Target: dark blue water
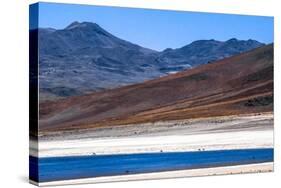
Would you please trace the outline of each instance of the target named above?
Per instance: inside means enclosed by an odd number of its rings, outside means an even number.
[[[30,178],[35,181],[42,182],[73,179],[116,175],[133,174],[155,172],[174,170],[193,169],[198,168],[245,164],[268,162],[273,161],[273,149],[245,149],[241,150],[228,150],[210,151],[188,152],[151,153],[139,154],[101,155],[103,156],[86,156],[64,157],[39,158],[30,157]]]

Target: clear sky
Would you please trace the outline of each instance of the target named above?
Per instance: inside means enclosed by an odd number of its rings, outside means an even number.
[[[155,10],[145,9],[126,8],[85,5],[46,3],[40,3],[39,8],[39,27],[49,27],[58,29],[62,29],[71,23],[75,21],[83,22],[84,21],[94,22],[112,34],[118,37],[145,47],[157,50],[162,50],[166,48],[178,48],[188,44],[195,40],[208,39],[212,39],[224,41],[233,38],[241,39],[245,40],[250,39],[254,39],[266,43],[273,43],[273,17],[255,16],[247,16],[226,14],[200,13],[180,11]]]

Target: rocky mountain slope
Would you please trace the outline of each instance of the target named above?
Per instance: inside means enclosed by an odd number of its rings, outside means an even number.
[[[218,116],[242,114],[266,112],[273,112],[273,45],[268,45],[250,51],[191,69],[152,80],[141,83],[114,89],[97,92],[82,96],[72,97],[54,102],[48,102],[40,104],[40,131],[49,131],[68,130],[84,128],[92,128],[106,126],[114,126],[124,124],[132,124],[150,122]]]

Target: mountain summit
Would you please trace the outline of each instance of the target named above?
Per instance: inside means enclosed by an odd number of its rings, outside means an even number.
[[[39,28],[39,49],[40,55],[39,59],[40,93],[40,100],[52,100],[58,98],[84,94],[105,89],[110,89],[127,85],[141,82],[174,73],[208,63],[244,52],[265,45],[253,40],[245,40],[231,39],[225,42],[213,40],[203,40],[195,41],[188,45],[175,49],[169,49],[159,52],[137,45],[119,38],[113,35],[95,23],[87,22],[73,22],[65,28],[57,30],[50,28]]]
[[[70,29],[76,28],[80,26],[80,23],[76,21],[72,23],[65,28],[65,30]]]
[[[99,24],[88,22],[83,22],[81,23],[77,22],[73,22],[64,29],[60,30],[56,30],[53,32],[45,32],[44,33],[45,29],[40,29],[39,36],[40,46],[40,54],[45,55],[64,55],[68,56],[74,53],[79,55],[79,53],[88,53],[90,54],[99,49],[96,48],[122,48],[127,50],[132,48],[138,50],[142,47],[138,46],[120,39],[116,37],[109,33],[98,25]]]
[[[67,30],[68,30],[80,28],[97,28],[102,29],[98,24],[90,22],[81,22],[81,23],[77,21],[76,21],[74,22],[73,22],[64,29]]]

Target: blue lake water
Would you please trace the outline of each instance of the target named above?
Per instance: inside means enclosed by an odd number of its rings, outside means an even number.
[[[273,149],[243,149],[241,150],[227,150],[209,151],[187,152],[148,153],[142,154],[129,154],[107,155],[80,156],[64,157],[58,157],[38,158],[30,156],[30,179],[39,182],[44,182],[60,180],[65,180],[83,178],[118,175],[133,174],[167,171],[172,170],[178,170],[211,167],[233,165],[269,162],[273,161]]]

